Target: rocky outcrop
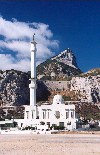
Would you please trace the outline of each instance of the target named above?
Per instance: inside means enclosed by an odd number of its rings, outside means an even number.
[[[65,64],[74,68],[78,68],[75,55],[74,54],[72,51],[73,50],[70,50],[69,48],[63,51],[59,54],[56,56],[50,59],[53,60],[58,60],[56,61],[61,62]]]
[[[78,96],[81,101],[87,101],[85,102],[89,101],[87,102],[93,102],[95,103],[100,102],[100,75],[98,75],[96,76],[79,77],[73,77],[71,81],[71,88],[70,90],[74,91]]]
[[[70,49],[68,49],[62,52],[58,55],[50,59],[49,59],[37,66],[37,78],[40,80],[66,80],[69,78],[67,77],[78,75],[81,73],[82,73],[80,69],[77,66],[76,59],[74,55]]]
[[[0,103],[4,105],[28,105],[30,101],[29,89],[29,85],[30,81],[29,82],[30,76],[30,72],[26,73],[19,71],[11,70],[7,70],[9,71],[0,71]],[[46,100],[48,100],[48,96],[50,96],[50,93],[48,89],[45,84],[41,81],[37,81],[37,101]]]
[[[100,75],[92,76],[88,76],[82,75],[82,77],[72,77],[68,80],[62,81],[53,81],[48,80],[44,81],[37,80],[37,102],[40,101],[47,101],[51,94],[59,92],[63,95],[67,96],[67,95],[73,100],[77,99],[78,100],[88,102],[92,102],[96,103],[100,102]],[[30,77],[30,73],[24,73],[20,71],[10,70],[8,71],[0,71],[0,104],[9,105],[22,105],[29,104],[29,86],[30,80],[29,82]]]
[[[81,76],[85,77],[92,76],[96,76],[100,75],[100,68],[96,68],[92,69],[85,73],[82,73]]]
[[[29,104],[29,79],[30,75],[28,73],[24,73],[20,71],[10,70],[6,70],[8,71],[1,71],[0,78],[1,78],[0,83],[0,95],[2,99],[3,103],[3,104],[10,105],[18,105]]]
[[[48,97],[50,100],[50,95],[55,95],[55,93],[60,92],[62,96],[63,95],[64,95],[66,99],[77,100],[88,102],[92,102],[96,103],[100,102],[100,68],[94,69],[85,73],[82,73],[80,69],[77,66],[76,59],[73,53],[70,49],[67,49],[56,56],[42,63],[38,66],[37,67],[37,79],[38,77],[37,84],[37,102],[40,101],[44,101],[48,100]],[[5,71],[0,71],[0,105],[4,104],[7,105],[25,105],[30,103],[29,98],[30,100],[29,91],[29,86],[30,80],[29,82],[30,76],[30,72],[26,73],[19,71],[12,70],[9,70]]]
[[[44,83],[52,93],[58,93],[56,92],[63,94],[63,95],[68,97],[69,96],[71,100],[76,100],[76,99],[82,102],[88,102],[99,103],[100,101],[100,75],[92,76],[86,76],[85,78],[85,73],[83,78],[83,75],[79,77],[73,77],[68,81],[69,80],[63,81],[44,81]]]
[[[36,91],[37,95],[37,102],[42,101],[47,101],[48,99],[51,94],[50,90],[48,88],[43,81],[38,81],[37,79],[37,93]]]

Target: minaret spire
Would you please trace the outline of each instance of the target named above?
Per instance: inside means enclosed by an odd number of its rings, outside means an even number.
[[[35,32],[33,35],[33,42],[35,38]]]
[[[31,47],[30,52],[31,50],[31,83],[29,84],[30,92],[30,106],[35,106],[36,104],[36,46],[35,37],[34,39],[35,33],[33,36],[33,39],[31,43]]]

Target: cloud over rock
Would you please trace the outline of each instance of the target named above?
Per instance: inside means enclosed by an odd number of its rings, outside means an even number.
[[[37,64],[44,61],[45,60],[49,57],[53,56],[54,54],[53,50],[58,48],[59,46],[59,41],[51,39],[53,38],[53,34],[49,28],[49,25],[47,25],[43,23],[38,23],[32,22],[34,23],[24,22],[20,22],[15,19],[13,19],[10,21],[5,20],[3,17],[0,17],[0,69],[4,69],[2,70],[9,69],[16,69],[24,71],[29,71],[30,69],[30,42],[34,33],[36,34],[35,38],[37,43]]]

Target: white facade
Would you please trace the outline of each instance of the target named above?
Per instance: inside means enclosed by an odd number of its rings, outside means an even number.
[[[61,95],[55,95],[53,101],[53,103],[48,105],[49,104],[44,104],[40,106],[36,107],[36,109],[33,108],[29,106],[28,105],[25,111],[25,122],[24,126],[36,126],[40,124],[41,124],[41,122],[45,124],[46,125],[48,125],[48,127],[51,127],[52,125],[63,126],[67,129],[70,130],[76,129],[76,125],[75,110],[75,105],[65,105],[65,104]]]

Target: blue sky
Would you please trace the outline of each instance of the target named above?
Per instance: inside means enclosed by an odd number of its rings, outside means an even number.
[[[27,34],[33,31],[34,29],[31,31],[31,27],[35,27],[35,31],[37,28],[37,34],[40,33],[36,36],[38,43],[41,39],[41,46],[38,47],[40,53],[42,54],[38,53],[38,59],[41,63],[41,61],[46,59],[54,54],[57,54],[69,47],[74,52],[77,59],[78,65],[83,72],[87,71],[93,68],[100,67],[100,1],[98,0],[93,1],[93,0],[56,0],[19,0],[13,0],[15,1],[9,0],[10,1],[4,0],[0,0],[0,14],[2,18],[2,25],[6,24],[4,29],[4,26],[0,32],[1,48],[1,54],[11,54],[6,58],[1,56],[0,59],[2,59],[0,66],[4,66],[4,61],[10,65],[7,66],[13,66],[16,70],[20,66],[27,61],[29,67],[28,55],[22,56],[23,51],[22,46],[24,46],[26,41],[26,43],[29,43],[25,40],[29,40],[30,36],[21,35],[17,36],[17,32],[13,33],[18,37],[11,37],[7,34],[6,29],[7,22],[12,22],[12,24],[16,25],[16,23],[22,23],[17,26],[21,31],[20,26],[24,23],[25,28],[21,30],[25,32],[26,28],[25,30],[26,25],[30,27],[30,29],[27,29]],[[14,46],[18,45],[19,42],[21,42],[20,47],[20,53],[18,53],[18,49],[14,50]],[[40,29],[40,23],[42,23],[41,30]],[[42,53],[42,50],[46,52]],[[33,25],[30,23],[35,23]],[[44,36],[42,34],[45,33]],[[17,38],[17,42],[15,42],[16,40]],[[11,44],[13,41],[13,45]],[[46,32],[43,31],[46,30]]]

